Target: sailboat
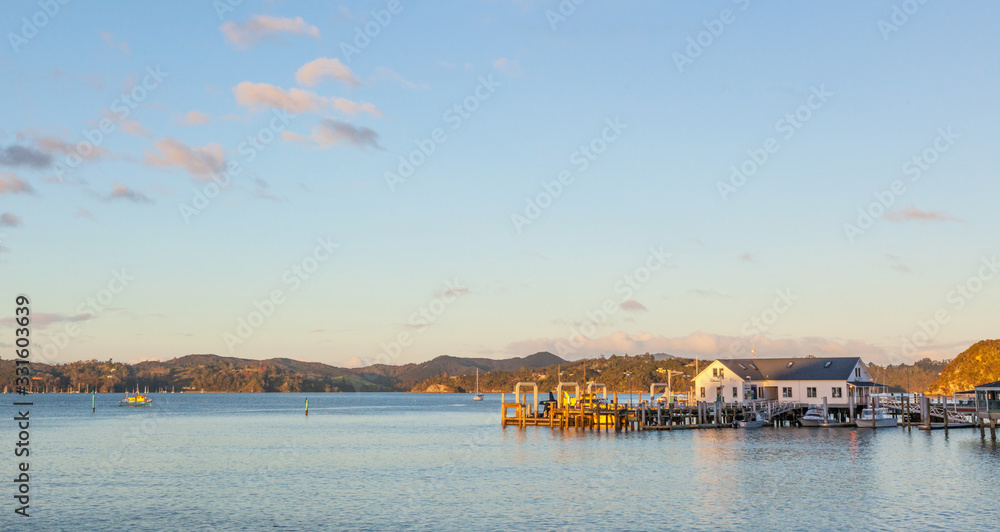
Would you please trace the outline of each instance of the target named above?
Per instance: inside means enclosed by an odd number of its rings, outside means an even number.
[[[479,371],[477,367],[476,374],[476,381],[474,401],[482,401],[485,395],[479,392]]]

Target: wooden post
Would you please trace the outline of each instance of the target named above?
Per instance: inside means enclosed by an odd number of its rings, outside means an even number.
[[[662,426],[662,405],[657,405],[657,426],[660,427]]]
[[[669,402],[668,409],[668,426],[671,431],[673,427],[674,409],[674,404],[671,402]]]
[[[873,431],[876,427],[876,421],[875,410],[878,406],[878,398],[874,396],[872,398],[872,411],[871,409],[872,416],[871,423]]]
[[[949,426],[948,401],[948,398],[945,396],[943,399],[944,423],[945,434],[947,435]]]
[[[828,424],[828,413],[829,409],[828,404],[828,399],[825,395],[823,398],[823,419],[824,417],[823,423],[824,425]]]
[[[992,441],[996,441],[996,420],[991,418],[990,423],[990,431],[991,439]]]
[[[981,435],[981,439],[985,439],[985,420],[981,418],[980,417],[979,422]]]

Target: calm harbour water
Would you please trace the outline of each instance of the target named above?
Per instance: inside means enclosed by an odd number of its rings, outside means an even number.
[[[607,434],[532,428],[500,428],[498,394],[474,403],[469,395],[379,394],[154,394],[151,408],[128,409],[115,406],[121,394],[98,395],[96,415],[90,412],[90,395],[35,395],[31,415],[31,519],[13,516],[13,483],[6,482],[1,530],[485,530],[560,529],[671,530],[675,529],[842,530],[996,530],[1000,519],[1000,450],[995,443],[980,441],[979,430],[934,431],[769,428],[757,431],[715,430]],[[12,450],[15,437],[11,416],[5,415],[2,446]],[[4,476],[16,475],[14,456],[5,450]],[[2,407],[10,414],[12,395],[5,395]],[[304,398],[310,398],[309,417],[303,415]]]

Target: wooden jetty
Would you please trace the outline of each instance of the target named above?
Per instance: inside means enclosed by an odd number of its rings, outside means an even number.
[[[668,391],[655,400],[657,388],[667,386],[660,383],[653,383],[648,394],[640,392],[636,401],[620,402],[617,393],[609,394],[605,384],[590,382],[583,391],[577,382],[560,382],[554,392],[549,392],[550,399],[540,402],[537,382],[521,382],[516,384],[513,395],[501,394],[501,421],[503,427],[546,426],[552,428],[583,430],[646,431],[734,428],[737,421],[755,419],[759,415],[772,426],[794,426],[806,410],[821,406],[795,402],[783,402],[775,400],[750,400],[738,402],[672,402],[664,399],[671,396]],[[979,427],[984,438],[987,425],[994,440],[1000,415],[1000,383],[995,383],[995,390],[983,391],[978,412],[962,409],[955,398],[938,397],[936,402],[926,396],[871,396],[870,403],[854,405],[852,400],[846,408],[827,407],[825,397],[822,407],[825,418],[828,412],[832,418],[819,428],[855,427],[876,429],[874,423],[869,427],[857,415],[865,407],[888,409],[897,421],[894,426],[909,430],[914,426],[926,431],[958,429]]]

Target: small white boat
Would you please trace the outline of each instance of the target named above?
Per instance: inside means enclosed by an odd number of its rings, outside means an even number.
[[[817,427],[836,422],[836,421],[831,414],[824,418],[822,408],[811,408],[806,411],[806,413],[798,419],[801,426],[806,427]]]
[[[474,401],[482,401],[485,395],[479,392],[479,371],[477,367],[476,374],[476,381]]]
[[[856,425],[860,428],[874,428],[897,427],[897,420],[893,418],[886,408],[878,408],[874,409],[874,414],[871,408],[865,408],[856,420]]]
[[[751,429],[757,429],[762,428],[767,421],[766,417],[756,412],[748,414],[744,420],[739,420],[735,422],[736,428]]]

